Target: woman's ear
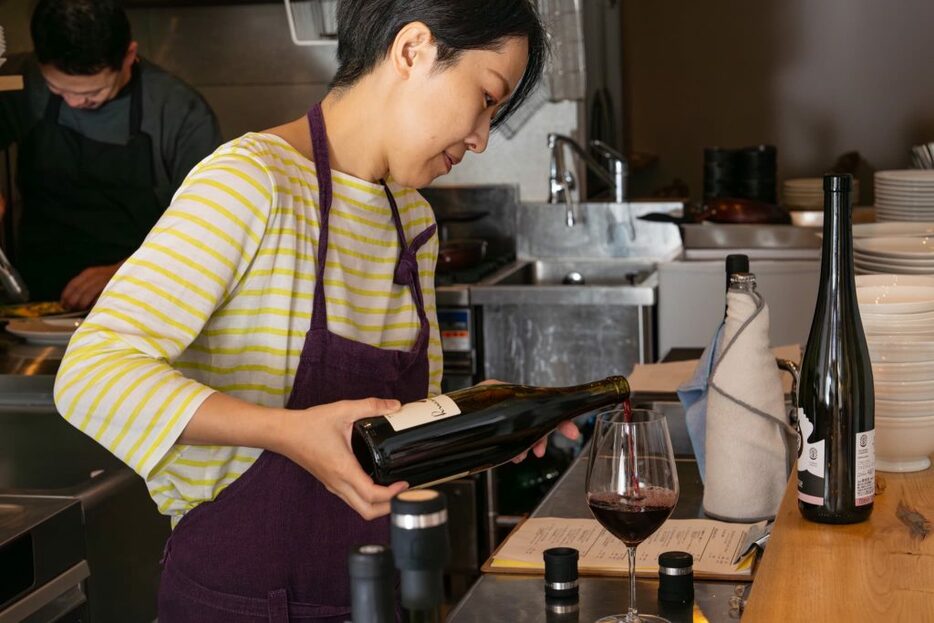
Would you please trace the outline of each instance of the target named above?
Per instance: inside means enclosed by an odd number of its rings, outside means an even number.
[[[389,62],[396,73],[403,79],[409,79],[413,73],[421,71],[427,73],[433,65],[437,52],[435,42],[430,29],[423,22],[411,22],[403,27],[398,33],[389,51]]]

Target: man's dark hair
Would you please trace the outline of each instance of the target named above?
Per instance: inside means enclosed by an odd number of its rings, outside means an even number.
[[[495,49],[510,37],[524,37],[528,39],[529,56],[526,71],[508,102],[493,120],[494,127],[508,118],[534,90],[540,80],[548,51],[545,31],[533,0],[339,0],[337,13],[339,69],[330,86],[336,89],[349,87],[371,71],[385,58],[399,31],[407,24],[420,21],[430,29],[437,45],[437,62],[440,69],[452,65],[463,51],[475,49],[484,50]]]
[[[36,56],[40,64],[50,64],[62,72],[72,75],[93,75],[105,69],[117,70],[121,67],[131,40],[131,31],[129,21],[122,7],[114,0],[40,0],[34,10],[31,22],[31,32]]]

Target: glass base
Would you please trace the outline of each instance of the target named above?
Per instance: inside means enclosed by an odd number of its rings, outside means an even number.
[[[597,620],[596,623],[670,623],[670,620],[654,615],[640,613],[633,619],[627,619],[627,614],[610,615]]]

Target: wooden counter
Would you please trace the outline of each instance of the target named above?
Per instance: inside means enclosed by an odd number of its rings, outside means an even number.
[[[796,479],[792,478],[781,505],[771,537],[757,573],[743,617],[743,623],[783,622],[819,622],[902,621],[916,623],[934,620],[934,532],[923,538],[913,533],[898,515],[899,504],[903,503],[924,517],[914,516],[915,525],[934,520],[934,467],[922,472],[903,474],[877,472],[877,494],[872,515],[865,523],[840,526],[813,523],[803,519],[797,508]]]
[[[20,90],[24,89],[24,85],[22,76],[16,75],[0,75],[0,91]]]

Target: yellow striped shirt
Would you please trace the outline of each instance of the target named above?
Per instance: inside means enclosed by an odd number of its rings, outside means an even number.
[[[306,332],[310,329],[319,225],[318,190],[315,165],[277,136],[252,133],[222,146],[191,172],[167,210],[136,253],[120,269],[70,343],[56,380],[55,399],[59,411],[69,422],[102,444],[145,478],[160,511],[176,519],[201,502],[212,499],[252,464],[262,450],[240,447],[183,445],[174,443],[202,402],[215,390],[261,405],[283,407],[291,390]],[[333,197],[324,277],[329,329],[346,338],[387,349],[406,350],[413,346],[420,326],[410,289],[392,283],[400,247],[383,187],[333,171]],[[433,279],[439,241],[435,235],[418,253],[419,276],[431,325],[429,393],[439,393],[442,365]],[[408,241],[435,222],[431,208],[417,192],[391,184]]]

